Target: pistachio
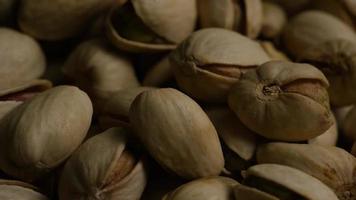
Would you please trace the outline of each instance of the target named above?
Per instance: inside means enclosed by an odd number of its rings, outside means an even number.
[[[129,60],[113,50],[105,40],[95,39],[84,42],[79,45],[72,53],[66,62],[63,68],[64,74],[70,78],[82,89],[90,96],[97,111],[101,106],[102,102],[109,98],[114,92],[127,88],[140,86],[139,85],[134,69]]]
[[[245,74],[240,81],[235,84],[231,90],[228,99],[229,106],[246,126],[253,131],[267,138],[271,139],[287,141],[300,141],[310,139],[320,135],[324,132],[329,129],[332,124],[331,112],[329,106],[329,100],[327,90],[328,82],[322,72],[310,65],[306,64],[300,64],[283,61],[270,61],[258,67],[255,71],[251,71]]]
[[[356,191],[355,187],[356,183],[355,175],[356,163],[356,159],[350,154],[341,148],[329,146],[329,147],[315,145],[301,144],[275,143],[270,143],[259,147],[257,154],[257,159],[258,163],[272,163],[290,166],[300,170],[318,179],[334,190],[340,200],[349,200],[356,199]]]
[[[145,86],[150,86],[157,87],[171,80],[172,79],[174,79],[174,74],[169,61],[169,56],[165,56],[153,66],[149,70],[145,75],[145,76],[142,83]]]
[[[220,138],[222,145],[224,154],[225,162],[225,168],[230,172],[234,173],[247,168],[254,155],[256,147],[256,139],[255,134],[244,126],[236,116],[228,107],[222,106],[213,106],[205,109],[210,119],[214,125]]]
[[[268,56],[258,43],[250,39],[232,31],[218,28],[209,28],[195,32],[182,43],[178,47],[171,55],[171,64],[173,68],[177,82],[180,88],[191,96],[200,100],[211,102],[225,102],[227,94],[233,84],[239,80],[242,74],[249,70],[256,68],[257,66],[270,60]]]
[[[33,98],[16,107],[1,120],[0,127],[0,168],[8,174],[22,180],[32,181],[40,177],[62,163],[80,144],[83,140],[89,128],[92,114],[92,106],[89,98],[86,94],[75,87],[69,86],[59,86],[37,95]]]
[[[3,200],[48,200],[48,198],[38,192],[37,192],[35,187],[26,183],[18,181],[0,179],[0,198]]]
[[[246,171],[243,185],[237,185],[235,188],[235,195],[236,199],[255,199],[253,197],[259,197],[258,199],[268,200],[287,199],[314,200],[337,200],[338,198],[332,190],[317,179],[297,169],[286,166],[274,164],[260,164],[251,167]]]
[[[109,200],[120,199],[124,200],[139,199],[146,185],[147,177],[145,166],[139,155],[135,155],[133,151],[128,146],[128,131],[122,128],[112,128],[87,140],[71,157],[65,165],[59,184],[59,194],[60,200],[77,199],[102,199]]]
[[[26,33],[38,39],[49,40],[60,40],[70,38],[78,35],[83,32],[93,19],[102,12],[106,10],[113,5],[113,1],[109,0],[87,0],[74,2],[71,0],[57,0],[51,1],[43,0],[39,0],[35,2],[31,0],[23,0],[20,4],[18,22],[21,29]]]
[[[271,59],[271,60],[275,60],[290,61],[290,60],[285,53],[277,49],[273,43],[269,41],[260,41],[259,43]]]
[[[321,145],[328,146],[336,146],[338,138],[338,125],[335,118],[333,114],[332,113],[332,118],[333,124],[329,129],[322,134],[314,138],[308,140],[308,143],[311,144]]]
[[[261,33],[263,37],[273,39],[278,37],[282,31],[283,28],[287,21],[287,17],[285,11],[277,4],[276,4],[269,2],[263,2],[263,15],[262,28]]]
[[[0,120],[7,114],[16,107],[22,103],[23,102],[13,101],[6,101],[4,102],[0,102]]]
[[[224,160],[218,136],[214,127],[208,117],[197,103],[184,94],[174,89],[168,88],[163,89],[148,90],[137,96],[131,106],[129,115],[132,126],[135,131],[136,135],[144,145],[152,157],[166,169],[174,172],[181,177],[188,179],[217,175],[220,173],[224,165]]]
[[[148,87],[133,87],[135,88],[130,88],[121,90],[114,93],[105,103],[99,117],[100,126],[103,128],[110,128],[116,126],[123,126],[127,127],[130,126],[129,117],[129,113],[130,107],[135,98],[141,93],[148,90],[152,89],[154,88]]]
[[[210,177],[208,178],[203,178],[192,181],[181,186],[166,195],[162,200],[217,200],[215,199],[224,200],[235,200],[233,190],[234,186],[239,184],[238,182],[230,178],[222,177]]]
[[[196,1],[186,0],[164,0],[153,2],[142,0],[132,0],[127,2],[122,6],[118,6],[112,9],[107,19],[106,25],[107,29],[107,36],[116,47],[123,50],[133,52],[155,52],[171,50],[173,49],[194,30],[197,16],[196,5]]]
[[[310,63],[322,70],[330,82],[329,92],[331,104],[338,106],[348,105],[356,101],[356,96],[355,92],[356,86],[356,61],[355,57],[356,53],[356,34],[349,26],[337,18],[329,14],[318,11],[306,11],[293,18],[287,25],[283,34],[283,40],[287,49],[297,60]]]

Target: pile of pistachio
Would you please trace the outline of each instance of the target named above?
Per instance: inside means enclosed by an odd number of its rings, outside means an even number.
[[[43,0],[0,0],[0,200],[356,200],[356,91],[356,0]]]

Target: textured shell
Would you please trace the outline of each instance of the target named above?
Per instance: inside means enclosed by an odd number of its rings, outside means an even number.
[[[336,193],[341,192],[340,196],[348,189],[342,187],[346,186],[355,187],[355,178],[356,160],[351,154],[340,148],[331,146],[327,147],[317,145],[301,144],[275,143],[270,143],[259,147],[257,154],[257,163],[272,163],[290,166],[291,167],[296,168],[318,179],[323,182],[335,191]]]
[[[239,5],[234,3],[234,1],[228,0],[223,0],[219,1],[213,0],[198,0],[198,10],[200,26],[204,28],[207,27],[218,27],[228,29],[232,29],[230,30],[237,28],[238,22],[236,18],[238,13],[235,13],[239,11],[241,12],[240,7]]]
[[[37,95],[33,98],[18,106],[5,116],[1,122],[0,127],[0,168],[6,173],[22,180],[31,181],[37,178],[63,162],[80,144],[83,140],[89,128],[92,115],[92,106],[89,98],[86,94],[75,87],[69,86],[59,86]]]
[[[269,194],[254,188],[242,185],[236,185],[234,189],[235,198],[237,199],[250,200],[278,200],[280,199]]]
[[[51,40],[59,40],[69,38],[77,35],[84,31],[94,18],[103,11],[109,8],[114,2],[110,0],[84,0],[80,1],[64,0],[54,0],[50,1],[44,0],[39,0],[35,1],[29,0],[22,0],[20,6],[18,21],[20,28],[26,33],[38,39]]]
[[[32,38],[26,35],[14,30],[6,28],[0,28],[0,53],[1,51],[0,58],[1,62],[0,69],[0,77],[2,77],[0,80],[0,93],[4,93],[3,90],[10,90],[15,87],[17,87],[25,82],[35,79],[39,77],[44,73],[46,64],[44,55],[38,43]]]
[[[274,164],[260,164],[249,168],[246,172],[246,179],[250,176],[257,177],[273,182],[286,188],[298,194],[308,200],[337,200],[338,198],[332,190],[317,179],[299,170],[286,166]]]
[[[246,161],[251,160],[254,155],[256,147],[256,138],[254,133],[245,127],[231,110],[227,107],[211,107],[206,109],[206,112],[214,125],[216,129],[219,136],[227,147],[235,153],[240,157]]]
[[[310,139],[322,134],[332,125],[331,111],[329,109],[327,92],[325,91],[318,97],[323,101],[317,101],[305,95],[294,92],[283,91],[284,86],[302,80],[313,80],[318,82],[322,87],[328,87],[328,82],[322,72],[310,65],[306,64],[300,64],[282,61],[272,61],[262,65],[255,71],[251,71],[245,74],[241,80],[234,85],[229,94],[228,101],[230,107],[244,124],[250,129],[263,136],[272,139],[287,141],[298,141]],[[282,89],[274,96],[264,95],[264,88],[272,85]]]
[[[313,144],[327,146],[336,146],[338,138],[338,125],[335,118],[333,114],[332,113],[332,118],[333,124],[328,130],[319,136],[318,136],[315,138],[308,140],[309,145],[310,144]]]
[[[134,69],[129,60],[124,57],[113,50],[106,41],[97,39],[87,41],[81,44],[73,51],[63,68],[64,74],[74,80],[78,86],[88,93],[96,103],[101,100],[110,97],[113,93],[122,89],[139,86],[139,84]]]
[[[151,156],[157,160],[163,167],[187,179],[192,179],[202,177],[217,175],[221,172],[224,164],[224,159],[218,136],[214,127],[208,117],[197,103],[184,94],[174,89],[167,88],[165,89],[149,90],[142,93],[135,99],[130,108],[130,121],[138,137],[146,147]]]
[[[237,81],[239,77],[232,77],[212,71],[218,67],[213,65],[224,65],[226,69],[234,73],[240,69],[246,69],[255,67],[270,60],[268,56],[258,43],[238,33],[228,30],[216,28],[209,28],[195,32],[181,44],[171,55],[171,64],[174,70],[176,79],[181,89],[190,95],[199,99],[207,101],[216,101],[225,102],[227,93],[233,83]],[[207,64],[208,68],[202,68]]]
[[[60,179],[59,190],[59,195],[61,200],[74,199],[100,199],[113,200],[118,199],[126,200],[139,199],[143,191],[147,181],[147,175],[142,161],[138,161],[130,173],[119,181],[113,182],[109,182],[111,177],[109,177],[113,172],[116,162],[127,147],[126,145],[127,141],[127,133],[124,129],[118,128],[113,128],[91,138],[84,143],[71,157],[66,164],[62,175]]]
[[[234,200],[233,187],[239,184],[238,182],[230,178],[222,177],[212,177],[208,178],[204,178],[195,180],[191,182],[185,184],[179,187],[175,190],[167,194],[162,200],[217,200],[215,199],[224,200]]]
[[[136,0],[131,0],[137,14],[149,28],[162,37],[174,43],[179,43],[187,37],[194,30],[196,22],[197,14],[196,1],[188,0],[162,0],[158,1]]]
[[[287,21],[287,16],[284,10],[279,5],[269,2],[263,2],[263,17],[262,28],[261,33],[264,37],[273,39],[274,38],[278,37],[282,31],[283,28]]]
[[[36,191],[35,192],[35,187],[26,183],[10,180],[1,180],[0,178],[0,198],[3,200],[48,200],[48,198],[41,194]]]

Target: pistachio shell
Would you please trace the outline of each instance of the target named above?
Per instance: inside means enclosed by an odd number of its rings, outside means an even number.
[[[120,34],[121,30],[127,28],[136,29],[139,27],[130,27],[130,23],[124,23],[123,18],[116,16],[121,8],[119,7],[113,9],[109,15],[106,23],[107,29],[107,35],[108,37],[114,45],[121,49],[132,52],[155,52],[171,50],[175,48],[177,43],[179,43],[189,35],[194,30],[197,16],[196,3],[195,1],[187,0],[165,0],[153,2],[141,0],[133,0],[125,4],[132,4],[133,9],[130,13],[146,32],[149,31],[155,36],[160,38],[164,41],[161,43],[150,42],[150,43],[132,40]],[[121,27],[116,24],[124,26],[129,26],[127,27]]]
[[[129,60],[124,57],[113,50],[105,40],[96,39],[85,42],[81,44],[73,51],[63,68],[64,74],[74,80],[76,85],[77,85],[86,92],[87,92],[97,107],[101,106],[101,102],[109,98],[114,92],[127,88],[140,86],[139,85],[134,69]]]
[[[331,103],[336,106],[348,105],[356,101],[356,96],[355,92],[356,86],[356,61],[355,57],[356,53],[356,34],[349,26],[337,18],[324,12],[316,11],[306,11],[293,18],[288,24],[283,34],[283,40],[289,52],[295,56],[300,61],[310,62],[322,70],[330,82],[330,86],[329,91]]]
[[[33,79],[35,80],[24,81],[20,81],[15,84],[10,86],[6,88],[0,89],[0,100],[17,100],[21,101],[27,99],[27,97],[21,97],[21,95],[25,95],[27,93],[31,93],[30,97],[38,93],[42,92],[52,87],[52,83],[50,81],[42,79]]]
[[[269,2],[263,2],[263,17],[262,28],[261,33],[263,37],[272,39],[278,37],[282,31],[283,28],[287,21],[287,17],[285,11],[277,4],[276,4]]]
[[[0,69],[0,77],[2,77],[0,80],[0,92],[4,90],[10,90],[14,87],[17,87],[25,82],[38,78],[44,73],[46,63],[44,55],[38,43],[32,38],[24,34],[14,30],[6,28],[0,28],[0,53],[1,51],[0,58],[1,62]]]
[[[148,87],[133,87],[135,88],[130,88],[121,90],[114,93],[112,95],[105,103],[103,106],[103,108],[99,118],[100,124],[103,128],[110,128],[116,126],[129,126],[129,113],[130,107],[135,98],[141,93],[148,90],[152,89],[154,88]]]
[[[355,122],[356,116],[356,108],[354,105],[347,113],[345,116],[345,119],[344,119],[341,127],[343,131],[343,133],[346,137],[355,141],[356,141],[356,132],[355,128],[356,128]]]
[[[257,159],[258,163],[272,163],[290,166],[298,169],[318,179],[335,191],[340,200],[355,199],[350,197],[356,193],[355,184],[355,177],[356,161],[353,156],[341,148],[329,146],[327,147],[315,145],[301,144],[275,143],[270,143],[259,147],[257,154]]]
[[[249,187],[242,185],[236,185],[234,189],[235,198],[237,199],[250,200],[278,200],[280,199],[276,197],[264,192],[254,188]]]
[[[5,116],[0,124],[0,168],[8,174],[22,180],[31,181],[40,177],[45,173],[62,163],[80,144],[83,140],[89,128],[92,114],[92,106],[89,98],[86,94],[75,87],[69,86],[59,86],[39,94],[18,106]]]
[[[18,22],[21,29],[26,33],[38,39],[49,40],[59,40],[69,38],[77,35],[83,32],[93,19],[102,12],[108,9],[114,2],[110,0],[85,0],[72,2],[72,0],[55,0],[51,1],[43,0],[34,1],[30,0],[22,0],[20,4]]]
[[[0,198],[3,200],[48,200],[48,198],[41,194],[36,191],[34,186],[19,181],[5,180],[1,180],[0,178]]]
[[[172,79],[174,79],[174,74],[172,69],[170,65],[169,58],[170,57],[166,56],[162,59],[151,68],[146,74],[142,82],[143,85],[146,86],[150,86],[157,87]]]
[[[253,157],[255,152],[256,146],[256,139],[255,134],[244,126],[236,116],[228,107],[220,106],[219,107],[215,106],[216,107],[209,107],[205,109],[210,119],[214,125],[221,140],[228,150],[224,151],[225,163],[225,168],[232,172],[241,170],[245,168],[248,163]],[[232,156],[227,152],[231,152],[234,154]]]
[[[290,60],[285,54],[285,53],[277,49],[272,42],[268,41],[260,41],[259,43],[271,59],[271,60],[275,60],[290,61]]]
[[[118,199],[126,200],[139,199],[144,189],[147,180],[147,176],[143,162],[134,155],[127,146],[127,130],[120,128],[112,128],[87,140],[71,157],[66,164],[62,175],[60,179],[59,188],[59,194],[60,200],[75,199],[100,199],[111,200]]]
[[[309,140],[308,141],[309,144],[313,144],[327,146],[336,146],[338,137],[338,125],[335,118],[333,114],[332,113],[332,118],[333,124],[329,129],[322,134],[321,135]]]
[[[254,71],[250,71],[243,76],[241,80],[234,85],[229,94],[228,101],[230,107],[244,124],[253,131],[267,138],[286,141],[300,141],[310,139],[320,135],[324,132],[329,129],[332,124],[332,120],[327,91],[328,82],[322,72],[310,65],[306,64],[300,64],[282,61],[272,61],[262,65]]]
[[[280,199],[294,199],[317,200],[336,200],[338,199],[334,192],[329,188],[317,179],[303,172],[291,167],[281,165],[273,164],[260,164],[250,167],[246,172],[246,176],[243,184],[252,187],[256,187],[261,190],[268,193],[272,193],[272,195],[277,197]]]
[[[197,103],[184,94],[175,89],[167,88],[146,91],[140,94],[133,102],[130,109],[130,120],[137,136],[146,147],[151,156],[157,160],[164,168],[174,172],[183,178],[190,179],[215,175],[219,174],[223,168],[224,162],[223,155],[216,130],[208,117]]]
[[[162,200],[217,200],[215,199],[224,200],[234,200],[233,187],[239,184],[238,182],[232,179],[224,177],[210,177],[208,178],[204,178],[195,180],[185,184],[179,187],[175,190],[167,194]]]
[[[12,110],[22,103],[23,102],[15,101],[0,101],[0,120]]]
[[[223,0],[219,1],[213,0],[198,0],[198,10],[200,26],[204,28],[207,27],[218,27],[228,29],[232,29],[230,30],[236,29],[239,23],[239,19],[238,15],[241,15],[241,9],[239,5],[233,0]]]
[[[244,72],[261,64],[269,61],[269,57],[258,43],[238,33],[228,30],[216,28],[209,28],[200,30],[194,33],[181,44],[178,47],[171,55],[171,64],[174,70],[176,79],[180,88],[191,96],[205,101],[220,102],[225,102],[227,94],[232,84],[236,82]]]
[[[253,39],[258,37],[262,27],[263,19],[263,15],[262,0],[244,0],[243,3],[245,7],[245,20],[246,18],[245,26],[246,36]]]

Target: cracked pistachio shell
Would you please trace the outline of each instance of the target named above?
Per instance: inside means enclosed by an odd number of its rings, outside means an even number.
[[[0,53],[1,51],[0,58],[1,62],[0,69],[0,77],[2,77],[0,80],[0,93],[5,90],[10,90],[15,87],[17,87],[25,82],[27,82],[39,78],[44,72],[46,63],[44,55],[38,43],[32,38],[24,34],[12,29],[6,28],[0,28]]]
[[[48,198],[36,191],[38,189],[33,186],[23,182],[11,180],[6,180],[0,179],[0,199],[3,200],[48,200]]]
[[[207,114],[214,125],[216,129],[221,141],[224,148],[223,149],[225,160],[225,168],[231,172],[235,172],[244,169],[249,165],[249,161],[253,158],[255,152],[256,146],[256,138],[254,133],[245,127],[231,110],[227,107],[219,106],[220,107],[215,106],[213,107],[209,107],[205,109]]]
[[[173,191],[167,194],[162,200],[219,200],[235,200],[233,190],[234,186],[239,184],[238,182],[230,178],[222,177],[210,177],[208,178],[204,178],[195,180],[185,184],[179,187]]]
[[[38,39],[47,40],[60,40],[70,38],[78,35],[83,32],[93,19],[113,5],[113,1],[109,0],[83,0],[79,1],[65,0],[54,0],[50,1],[46,0],[39,0],[35,1],[29,0],[22,0],[20,4],[18,22],[21,30],[30,35]]]
[[[287,21],[287,16],[285,12],[282,7],[281,7],[277,4],[269,2],[263,2],[263,17],[261,33],[263,37],[273,39],[278,37],[281,33],[283,28]]]
[[[141,93],[148,90],[155,89],[151,87],[133,87],[135,88],[130,88],[121,90],[114,93],[112,95],[105,103],[103,107],[102,111],[99,117],[99,121],[102,128],[110,128],[116,126],[126,126],[126,127],[130,126],[129,117],[129,113],[130,107],[135,98]]]
[[[281,51],[277,49],[273,43],[269,41],[259,41],[259,43],[267,54],[271,59],[272,60],[278,60],[287,61],[291,61],[284,52]]]
[[[132,87],[136,87],[140,85],[137,78],[133,67],[129,60],[116,52],[109,45],[105,40],[97,39],[93,39],[85,42],[79,45],[72,53],[66,62],[63,68],[64,74],[76,82],[74,83],[86,92],[92,99],[95,104],[100,106],[101,102],[111,97],[112,94],[120,90]]]
[[[261,164],[250,167],[245,174],[245,178],[243,182],[244,185],[250,188],[250,193],[258,193],[256,195],[264,195],[264,200],[281,199],[292,199],[315,200],[338,200],[338,199],[334,192],[328,187],[317,179],[297,169],[290,167],[281,165],[273,164]],[[235,191],[235,196],[239,199],[239,190]],[[266,197],[267,195],[262,193],[270,194],[271,196]],[[261,190],[259,191],[253,191],[253,189]],[[239,186],[234,187],[239,189]],[[277,198],[273,198],[273,196]]]
[[[158,87],[165,83],[174,79],[174,74],[172,69],[170,65],[169,56],[166,56],[163,58],[157,63],[153,66],[149,70],[145,75],[141,85],[148,86]]]
[[[132,0],[122,6],[118,6],[112,10],[107,19],[106,28],[107,26],[107,36],[115,46],[123,50],[134,52],[155,52],[171,50],[176,48],[176,44],[180,43],[183,40],[194,30],[196,22],[197,14],[196,1],[188,0],[164,0],[158,1]]]
[[[335,118],[333,114],[332,113],[332,118],[333,124],[329,129],[319,136],[316,137],[308,140],[308,144],[322,145],[325,146],[336,146],[338,138],[338,125]]]
[[[76,199],[89,200],[94,199],[117,200],[130,200],[139,199],[145,187],[147,180],[146,170],[142,160],[133,153],[129,148],[127,144],[128,140],[128,131],[122,128],[113,128],[106,131],[89,139],[83,144],[79,148],[71,157],[67,162],[64,168],[59,185],[59,194],[60,200]]]
[[[356,87],[356,35],[352,28],[337,18],[327,13],[319,11],[306,11],[291,19],[285,29],[283,36],[283,41],[287,49],[297,60],[310,63],[316,67],[323,71],[323,72],[330,82],[329,92],[331,104],[335,106],[342,106],[351,104],[356,101],[356,95],[355,91]]]
[[[58,86],[40,94],[18,106],[9,113],[1,120],[0,127],[0,168],[6,173],[14,177],[27,181],[32,181],[40,177],[62,163],[80,144],[83,140],[89,128],[92,115],[92,106],[88,96],[77,88],[72,86]]]
[[[224,160],[222,151],[217,133],[212,123],[199,105],[193,100],[179,91],[171,88],[165,88],[146,91],[137,96],[131,106],[129,115],[131,124],[137,136],[145,146],[150,154],[160,165],[182,177],[188,179],[217,175],[222,171],[224,164]]]
[[[356,139],[356,124],[355,126],[356,118],[356,107],[354,106],[352,106],[345,116],[345,117],[341,125],[341,127],[343,131],[343,133],[346,137],[355,141]]]
[[[356,160],[351,154],[340,148],[331,146],[327,147],[323,146],[304,144],[273,143],[272,143],[271,143],[260,146],[257,153],[257,163],[272,163],[286,165],[300,170],[318,179],[335,191],[340,200],[346,200],[355,199],[356,189],[355,190],[356,183],[355,178]]]
[[[320,135],[330,128],[332,124],[332,117],[329,105],[329,99],[327,91],[328,82],[324,75],[316,68],[307,64],[300,64],[283,61],[272,61],[262,65],[255,70],[247,73],[232,87],[228,98],[228,102],[230,107],[244,124],[251,130],[266,138],[285,141],[301,141],[313,138]]]
[[[249,70],[256,68],[257,66],[271,60],[261,46],[256,42],[238,33],[232,31],[219,28],[209,28],[197,31],[190,36],[182,43],[178,47],[172,54],[170,59],[178,85],[182,90],[191,96],[200,100],[211,102],[225,102],[227,94],[233,84],[239,80],[242,74]]]

